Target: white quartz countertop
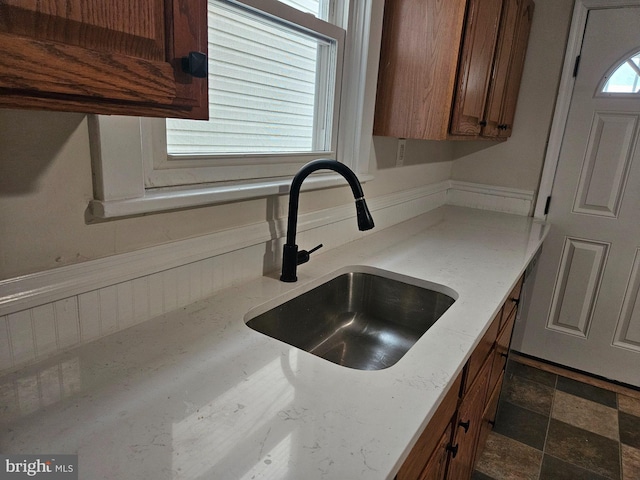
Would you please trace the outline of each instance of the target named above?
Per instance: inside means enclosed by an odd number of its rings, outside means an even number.
[[[78,454],[80,479],[279,479],[379,479],[392,478],[507,295],[540,246],[548,226],[526,217],[447,206],[335,249],[313,255],[310,262],[299,267],[297,284],[280,283],[277,273],[223,291],[210,298],[91,343],[0,378],[0,395],[20,395],[15,408],[0,407],[0,452],[27,454]],[[278,297],[289,298],[348,266],[374,268],[446,286],[456,292],[458,299],[433,327],[393,366],[379,371],[361,371],[342,367],[251,330],[245,324],[246,313]],[[62,390],[47,397],[46,376],[62,379]]]

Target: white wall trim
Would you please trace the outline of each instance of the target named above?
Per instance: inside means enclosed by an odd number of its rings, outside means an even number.
[[[573,76],[574,66],[576,57],[580,54],[589,10],[608,8],[618,8],[630,6],[640,6],[640,0],[576,0],[567,46],[554,114],[536,203],[534,213],[534,217],[544,219],[546,216],[544,212],[547,197],[551,195],[565,129],[568,117],[570,104],[575,80]]]
[[[0,371],[18,368],[201,300],[224,288],[254,279],[279,267],[287,219],[279,218],[237,228],[121,254],[0,281]],[[376,224],[373,233],[448,204],[469,206],[525,214],[522,202],[531,204],[532,192],[445,180],[441,182],[369,199],[368,203]],[[304,246],[321,239],[328,250],[370,233],[357,231],[354,205],[346,205],[300,215],[298,226],[298,243]],[[461,201],[463,195],[476,195],[472,200]]]
[[[0,316],[59,300],[74,295],[130,280],[274,240],[285,236],[286,218],[280,218],[134,251],[66,266],[0,281]],[[524,215],[528,215],[534,193],[530,191],[455,181],[445,181],[391,194],[367,200],[370,210],[375,213],[414,203],[407,214],[396,216],[397,222],[376,218],[377,228],[384,228],[429,211],[445,204],[493,210]],[[298,232],[310,230],[355,217],[355,210],[351,204],[299,215]],[[339,238],[334,244],[340,244]]]
[[[447,204],[502,212],[528,216],[531,211],[535,194],[533,191],[488,185],[457,181],[450,181],[450,187],[447,193]]]
[[[269,241],[286,235],[286,218],[280,218],[237,228],[121,254],[0,281],[0,316],[64,298],[173,268]],[[428,208],[435,208],[443,204],[450,183],[446,182],[421,187],[368,200],[368,206],[373,213],[428,197],[441,195],[442,199]],[[355,209],[351,204],[303,214],[298,220],[298,233],[354,217]],[[428,211],[423,208],[413,210],[412,217]],[[376,220],[377,227],[383,226]]]

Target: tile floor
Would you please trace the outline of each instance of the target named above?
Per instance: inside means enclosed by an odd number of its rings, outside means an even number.
[[[476,463],[473,480],[605,480],[640,480],[640,399],[594,386],[510,360],[506,374],[495,426],[488,438],[485,448]]]

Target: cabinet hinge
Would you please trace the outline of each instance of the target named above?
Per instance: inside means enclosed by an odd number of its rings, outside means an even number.
[[[578,55],[576,58],[574,66],[573,75],[573,77],[577,77],[577,75],[579,68],[580,63],[581,55]]]
[[[549,212],[550,206],[551,196],[548,196],[546,200],[544,211],[544,213],[546,216]]]

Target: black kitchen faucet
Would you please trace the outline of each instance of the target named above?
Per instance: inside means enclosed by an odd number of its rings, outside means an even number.
[[[327,159],[319,159],[308,163],[302,167],[294,177],[291,185],[290,192],[286,243],[283,248],[283,260],[280,280],[284,282],[297,282],[297,265],[307,262],[313,252],[322,247],[322,243],[309,251],[305,250],[298,251],[298,246],[295,244],[299,196],[302,183],[307,176],[315,171],[322,169],[327,169],[335,171],[344,177],[350,185],[355,199],[358,227],[362,231],[374,228],[374,223],[365,201],[361,185],[357,177],[351,169],[338,161]]]

